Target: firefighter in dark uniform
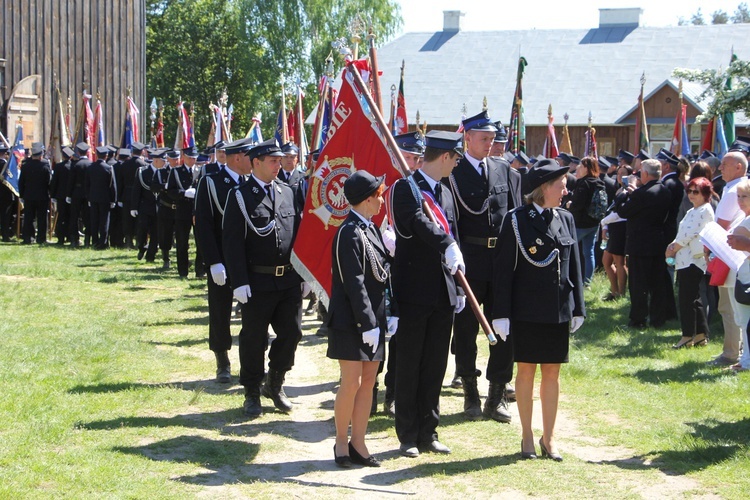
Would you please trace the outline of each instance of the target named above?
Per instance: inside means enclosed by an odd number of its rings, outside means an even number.
[[[137,259],[142,260],[145,254],[146,262],[154,262],[158,247],[158,201],[155,193],[151,190],[151,186],[159,171],[163,169],[165,164],[166,150],[148,150],[149,158],[152,163],[139,168],[133,188],[130,214],[137,219],[137,226],[136,243],[138,250]]]
[[[201,177],[208,174],[220,171],[226,164],[226,157],[225,148],[226,144],[224,141],[220,141],[209,147],[204,152],[210,156],[213,155],[214,161],[205,164],[201,170]]]
[[[87,143],[81,142],[75,146],[75,151],[74,160],[71,164],[70,174],[67,189],[67,195],[65,200],[70,206],[69,239],[72,247],[78,247],[80,243],[79,231],[82,225],[84,232],[84,244],[88,245],[90,241],[90,232],[88,214],[88,206],[86,202],[85,195],[84,181],[86,169],[92,164],[86,155],[91,147]]]
[[[307,181],[305,175],[297,168],[298,162],[299,149],[294,143],[288,143],[281,146],[282,151],[285,155],[282,159],[282,168],[279,172],[278,179],[291,187],[295,196],[295,200],[299,207],[300,212],[304,207],[307,191]]]
[[[396,240],[395,260],[392,269],[394,297],[398,307],[399,319],[396,335],[399,339],[398,354],[396,361],[395,416],[396,431],[400,444],[400,454],[409,457],[418,457],[420,450],[450,454],[450,449],[438,440],[437,428],[440,416],[439,397],[449,352],[451,330],[455,312],[460,312],[465,305],[465,298],[454,282],[453,274],[465,266],[457,241],[453,200],[448,190],[439,181],[450,174],[462,154],[462,139],[460,134],[440,131],[427,133],[423,166],[408,179],[402,179],[393,184],[391,191],[390,208]],[[430,206],[436,222],[427,217],[422,207],[422,199]]]
[[[488,156],[496,135],[496,128],[485,111],[462,122],[466,136],[466,154],[451,175],[448,182],[455,201],[461,249],[467,262],[466,277],[479,303],[484,305],[485,316],[490,321],[494,295],[492,279],[497,240],[504,215],[510,210],[521,205],[521,175],[502,158]],[[489,348],[490,352],[486,376],[490,383],[488,396],[482,413],[477,384],[477,376],[482,373],[476,368],[478,320],[469,308],[456,316],[453,341],[456,361],[456,372],[462,378],[464,394],[464,414],[472,419],[481,418],[482,414],[499,422],[510,422],[511,416],[508,410],[508,385],[513,375],[513,352],[511,343],[499,343]]]
[[[176,214],[178,206],[175,199],[168,191],[168,186],[176,168],[180,163],[181,154],[180,151],[170,150],[167,153],[168,166],[157,171],[151,183],[151,189],[157,196],[159,207],[157,216],[159,248],[162,255],[162,270],[169,270],[171,262],[169,256],[175,237],[175,228]]]
[[[116,160],[111,164],[113,169],[117,191],[116,195],[117,201],[110,215],[110,245],[119,248],[125,248],[125,237],[123,227],[125,217],[130,218],[129,209],[126,213],[125,208],[124,198],[122,166],[129,159],[131,152],[129,148],[123,148],[117,150],[115,154]],[[129,193],[128,199],[132,198],[132,193]],[[133,176],[130,187],[132,190],[132,184]]]
[[[277,181],[282,152],[274,139],[256,145],[246,153],[252,164],[253,173],[248,181],[230,191],[226,204],[223,226],[223,248],[226,265],[234,296],[242,305],[242,329],[240,333],[239,351],[241,368],[239,381],[245,388],[244,412],[248,417],[262,414],[260,395],[271,398],[276,408],[287,413],[292,409],[282,387],[286,372],[292,368],[296,349],[301,336],[302,280],[290,263],[291,252],[301,218],[290,187]],[[264,375],[265,351],[268,345],[268,325],[272,326],[277,336],[270,348],[267,380],[261,391],[260,385]]]
[[[217,366],[216,379],[219,383],[231,383],[231,368],[228,353],[232,345],[230,326],[233,300],[232,285],[228,281],[224,255],[222,248],[222,227],[226,200],[231,189],[241,184],[251,171],[251,163],[245,154],[253,145],[252,141],[244,139],[230,144],[226,147],[227,164],[218,171],[206,175],[200,179],[196,192],[195,209],[195,234],[197,246],[209,270],[209,275],[207,279],[209,321],[209,349],[214,352]]]
[[[9,158],[9,148],[4,143],[0,142],[0,231],[3,242],[10,242],[13,235],[12,221],[15,210],[15,205],[17,201],[16,195],[4,181],[5,177],[5,171],[7,167]]]
[[[50,192],[53,210],[57,213],[54,229],[58,245],[63,245],[69,237],[70,206],[65,202],[66,192],[70,174],[71,162],[74,152],[71,148],[66,146],[61,149],[63,159],[64,160],[54,165],[52,172],[52,179],[50,185]]]
[[[131,210],[136,210],[139,208],[132,205],[134,187],[138,181],[136,177],[138,170],[146,166],[146,161],[141,157],[146,146],[138,141],[132,144],[130,157],[122,163],[119,170],[118,185],[122,195],[118,197],[118,204],[122,202],[122,229],[125,248],[135,248],[134,240],[136,233],[136,218],[131,215]]]
[[[107,163],[106,159],[109,153],[109,148],[105,146],[96,147],[97,160],[90,165],[86,170],[84,182],[86,199],[88,204],[90,217],[90,226],[92,233],[92,243],[95,249],[106,249],[108,245],[110,214],[116,203],[116,188],[113,167]]]
[[[34,233],[34,222],[36,222],[36,242],[42,244],[46,242],[47,230],[47,218],[50,199],[49,190],[52,173],[49,161],[41,158],[46,148],[39,142],[32,144],[30,159],[24,161],[20,173],[18,186],[19,190],[19,197],[22,201],[24,206],[24,219],[22,237],[22,244],[31,244]]]
[[[181,163],[181,155],[179,150],[168,153],[170,169],[165,189],[160,199],[172,204],[174,208],[174,234],[178,275],[182,278],[187,278],[190,266],[189,257],[189,243],[192,225],[195,190],[192,186],[192,169]],[[188,152],[194,161],[198,154],[192,147]],[[168,250],[164,251],[162,246],[163,257],[167,255],[165,260],[168,261]]]

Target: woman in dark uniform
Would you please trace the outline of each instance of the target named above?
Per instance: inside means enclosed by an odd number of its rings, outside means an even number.
[[[397,318],[386,318],[386,290],[390,277],[386,251],[380,232],[370,219],[380,212],[383,202],[383,177],[375,177],[361,169],[347,179],[344,185],[344,193],[351,206],[350,213],[337,232],[332,244],[332,293],[325,325],[329,328],[327,357],[339,360],[341,379],[334,406],[336,441],[334,448],[336,465],[349,468],[353,463],[377,468],[381,463],[368,453],[365,437],[371,406],[374,385],[380,363],[384,358],[384,346],[387,332],[396,332]],[[348,440],[348,430],[351,423],[351,441]]]
[[[619,217],[616,212],[618,207],[622,204],[626,197],[626,186],[623,181],[629,179],[632,174],[632,168],[628,165],[623,165],[618,169],[617,182],[621,188],[617,191],[611,212],[601,221],[602,229],[607,235],[607,245],[602,257],[604,269],[610,283],[610,291],[603,301],[611,301],[616,300],[625,295],[627,288],[627,268],[625,262],[626,225],[627,221]]]
[[[554,432],[559,396],[559,376],[561,364],[568,361],[569,334],[575,331],[582,325],[585,313],[582,279],[574,219],[568,211],[557,208],[566,193],[566,169],[550,158],[538,162],[527,176],[531,192],[526,198],[526,204],[507,214],[503,222],[498,242],[499,250],[496,254],[494,282],[495,295],[493,328],[504,341],[509,334],[513,335],[515,361],[517,365],[516,382],[516,397],[522,428],[522,458],[536,458],[532,422],[532,394],[537,363],[541,369],[540,397],[542,406],[543,434],[539,442],[543,456],[561,461],[562,457],[557,453]]]

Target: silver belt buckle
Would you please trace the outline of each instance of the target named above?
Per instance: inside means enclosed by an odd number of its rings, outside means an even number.
[[[285,271],[285,266],[281,265],[283,266],[276,266],[275,271],[275,275],[276,277],[280,277],[284,275]]]
[[[497,237],[491,237],[487,239],[487,248],[495,248],[496,246],[497,241]]]

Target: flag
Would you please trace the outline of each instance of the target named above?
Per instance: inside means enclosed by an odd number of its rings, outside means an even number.
[[[598,155],[597,144],[595,135],[596,131],[595,128],[589,125],[588,129],[585,133],[585,145],[584,156],[590,156],[594,158],[598,159]]]
[[[352,172],[359,168],[368,170],[373,176],[386,175],[385,185],[389,186],[402,176],[394,166],[397,162],[395,152],[391,150],[378,127],[374,116],[348,70],[344,69],[342,83],[327,142],[310,177],[308,194],[305,204],[303,217],[292,252],[292,264],[305,281],[309,282],[327,305],[331,290],[331,243],[337,230],[347,216],[350,208],[343,193],[343,184]],[[363,81],[367,81],[365,71],[370,71],[366,60],[351,62],[362,74]],[[379,226],[385,216],[382,212],[372,220]]]
[[[687,132],[687,104],[681,104],[677,115],[675,121],[671,146],[670,150],[674,154],[680,156],[686,156],[690,154],[690,144]]]
[[[544,156],[547,158],[556,158],[559,154],[559,152],[553,123],[554,119],[552,115],[552,109],[550,104],[548,111],[548,121],[547,132],[544,145]]]
[[[68,105],[66,111],[64,120],[65,122],[65,127],[66,137],[68,138],[69,144],[72,144],[74,138],[74,134],[72,133],[71,124],[71,105],[70,98],[68,98]]]
[[[261,113],[256,114],[252,119],[252,124],[245,137],[247,139],[252,139],[253,143],[258,143],[263,142],[262,133],[260,126],[261,122]]]
[[[91,136],[91,146],[94,147],[102,146],[106,145],[103,123],[103,114],[101,102],[98,98],[97,100],[97,104],[94,111],[93,128]]]
[[[54,105],[53,112],[52,127],[47,149],[46,156],[51,159],[56,163],[62,161],[62,147],[70,145],[70,138],[65,121],[65,116],[61,98],[59,88],[55,88],[56,103]]]
[[[233,113],[234,109],[233,104],[230,104],[228,109],[227,112],[226,121],[227,137],[229,138],[229,142],[231,142],[232,141],[231,136],[231,129],[233,118]]]
[[[402,61],[400,80],[398,91],[395,114],[394,117],[393,132],[394,136],[408,132],[408,121],[405,103],[404,88],[404,62]]]
[[[163,120],[162,113],[160,112],[157,120],[155,138],[154,136],[155,142],[155,146],[158,148],[165,148],[164,135],[164,125]]]
[[[279,144],[285,144],[289,142],[289,138],[286,112],[283,102],[282,105],[277,116],[277,120],[276,125],[274,136],[276,140]]]
[[[81,110],[77,121],[75,134],[76,140],[76,144],[82,142],[92,146],[87,153],[87,157],[93,161],[93,150],[96,145],[93,137],[94,121],[94,116],[90,104],[90,100],[92,96],[84,91],[82,94],[82,99]]]
[[[727,144],[732,144],[735,140],[735,125],[734,112],[729,111],[721,115],[723,123],[723,133]],[[728,91],[732,91],[732,79],[728,77],[724,88]],[[732,53],[730,60],[730,65],[737,60],[737,54]]]
[[[511,152],[515,154],[519,152],[526,152],[526,136],[523,104],[522,83],[523,73],[528,63],[524,57],[519,57],[517,76],[517,82],[513,102],[509,130],[508,147]]]
[[[564,118],[566,118],[563,129],[559,150],[559,152],[563,152],[568,154],[572,154],[572,147],[570,139],[570,135],[568,126],[567,121],[567,113]]]
[[[23,140],[23,128],[20,122],[16,127],[16,138],[10,150],[10,157],[2,173],[2,183],[6,186],[17,196],[19,196],[18,185],[18,181],[23,160],[25,156]]]
[[[296,141],[296,143],[299,149],[299,162],[302,166],[309,152],[308,145],[304,128],[304,113],[303,102],[304,94],[300,83],[298,81],[297,88],[297,100],[295,112],[295,124],[296,128],[294,129]]]
[[[296,144],[297,117],[294,109],[289,111],[286,122],[287,126],[287,132],[288,142],[294,143]]]
[[[650,143],[644,103],[643,88],[642,84],[638,100],[638,108],[636,112],[635,141],[636,149],[648,152],[650,148]],[[645,82],[645,79],[641,80]]]
[[[724,129],[721,116],[718,116],[713,118],[708,122],[707,129],[702,142],[701,149],[714,152],[718,158],[722,158],[728,150],[728,144],[724,135]]]
[[[192,127],[189,116],[182,100],[177,104],[178,118],[178,125],[175,142],[174,149],[179,150],[185,149],[194,146],[194,139],[192,136]]]
[[[128,96],[126,100],[126,111],[123,129],[123,133],[120,148],[131,148],[133,142],[137,142],[139,139],[138,119],[139,111],[132,98]]]
[[[336,93],[328,76],[324,75],[321,79],[319,87],[319,100],[317,109],[316,118],[313,128],[313,134],[311,138],[311,146],[312,150],[321,150],[326,141],[331,119],[332,111],[335,107],[335,97]]]

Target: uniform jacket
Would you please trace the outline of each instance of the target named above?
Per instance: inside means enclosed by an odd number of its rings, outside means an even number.
[[[357,215],[350,211],[347,218],[339,228],[332,242],[332,291],[325,326],[359,335],[374,328],[386,329],[386,288],[389,282],[388,263],[389,258],[378,229],[374,224],[368,225]],[[378,273],[384,271],[382,275],[376,277],[373,271],[373,256],[375,260]],[[366,252],[365,242],[373,253]],[[393,317],[398,315],[392,310]]]
[[[298,204],[300,212],[304,207],[307,191],[307,181],[303,172],[295,168],[291,173],[290,177],[286,179],[286,174],[283,169],[279,171],[278,177],[280,181],[285,183],[291,187],[295,196],[295,202]],[[283,174],[284,178],[281,178]]]
[[[665,224],[671,205],[671,193],[659,181],[653,180],[638,188],[621,199],[619,197],[615,209],[621,217],[627,219],[626,246],[626,254],[636,256],[663,256],[668,242],[665,236]]]
[[[88,158],[84,157],[80,159],[72,162],[70,172],[67,189],[67,197],[81,199],[85,198],[85,188],[84,183],[86,170],[92,163]]]
[[[18,185],[19,191],[19,196],[26,201],[39,201],[43,202],[48,201],[50,197],[49,192],[51,177],[52,176],[50,164],[47,160],[41,160],[29,159],[24,161],[20,173]]]
[[[85,178],[85,196],[89,203],[112,203],[116,202],[116,188],[113,167],[102,160],[97,160],[86,169]]]
[[[284,290],[301,284],[301,279],[294,269],[285,269],[283,276],[254,272],[251,266],[265,266],[272,267],[289,265],[292,248],[300,221],[300,214],[296,209],[292,189],[276,180],[271,183],[276,197],[271,201],[262,187],[251,177],[248,181],[231,190],[227,199],[223,224],[223,250],[229,278],[234,288],[249,284],[253,292]]]
[[[134,156],[121,163],[119,169],[116,170],[116,178],[118,189],[118,201],[122,201],[126,210],[138,209],[136,206],[131,206],[133,197],[132,193],[134,186],[138,181],[136,175],[139,169],[147,165],[143,158]]]
[[[493,318],[507,318],[531,322],[557,324],[566,322],[575,316],[585,316],[585,310],[580,262],[573,215],[563,209],[553,209],[554,215],[549,226],[531,203],[518,208],[508,214],[503,222],[495,265]],[[543,267],[530,263],[525,256],[539,264],[550,257],[554,249],[558,249],[560,254]],[[515,218],[521,242],[520,247],[512,224]]]
[[[133,187],[131,203],[131,210],[138,210],[139,215],[143,215],[156,216],[158,208],[156,196],[151,190],[151,185],[153,177],[155,177],[155,169],[148,165],[138,170],[135,177],[135,181]]]
[[[444,253],[450,244],[459,240],[456,236],[455,210],[452,199],[447,189],[443,188],[442,205],[453,235],[447,233],[440,227],[428,219],[414,193],[408,179],[400,179],[393,186],[391,213],[396,234],[396,251],[392,275],[394,296],[397,301],[430,306],[447,306],[456,304],[456,296],[460,294],[452,276],[444,262]],[[421,190],[431,191],[421,172],[417,171],[412,176]]]
[[[677,234],[677,216],[685,193],[685,189],[683,184],[676,173],[670,173],[661,179],[661,183],[668,189],[671,195],[671,202],[665,226],[665,237],[667,242],[671,242]]]
[[[498,157],[488,157],[483,160],[487,166],[487,178],[482,177],[466,158],[463,158],[453,170],[448,182],[450,186],[457,215],[458,234],[461,241],[461,249],[467,266],[466,273],[467,278],[479,281],[491,281],[493,258],[496,248],[470,243],[466,238],[494,238],[498,236],[503,218],[510,209],[521,205],[521,175],[509,166],[508,162]],[[485,200],[489,200],[488,209],[477,216],[466,209],[476,212],[480,211]]]
[[[194,200],[190,199],[185,196],[185,191],[191,188],[193,180],[192,175],[192,171],[184,165],[181,165],[172,169],[169,173],[166,185],[165,190],[162,194],[164,200],[176,206],[175,218],[181,220],[192,219],[193,214]]]
[[[67,188],[70,175],[71,163],[70,159],[62,162],[55,164],[52,171],[52,177],[50,185],[50,196],[63,204],[67,194]]]
[[[194,233],[204,261],[208,266],[225,262],[222,250],[222,225],[226,200],[231,189],[238,185],[226,171],[223,167],[220,171],[205,176],[200,179],[196,193],[195,208],[195,226]]]

